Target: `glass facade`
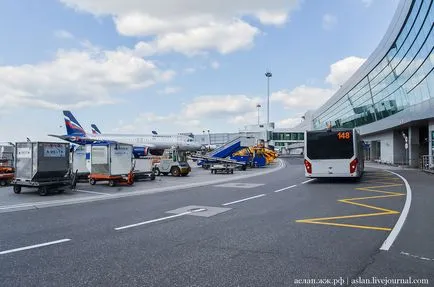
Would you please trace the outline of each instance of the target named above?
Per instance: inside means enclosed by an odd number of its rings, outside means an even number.
[[[434,20],[434,13],[433,0],[412,0],[412,4],[404,24],[398,36],[382,60],[360,81],[347,93],[327,109],[314,117],[314,129],[326,129],[327,123],[331,123],[332,127],[353,128],[377,121],[397,113],[410,106],[419,104],[434,97],[434,56],[433,52],[434,40],[433,24]]]
[[[273,132],[272,137],[273,140],[276,141],[303,141],[304,139],[304,133],[296,132]]]

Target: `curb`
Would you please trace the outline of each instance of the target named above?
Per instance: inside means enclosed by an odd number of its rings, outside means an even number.
[[[279,165],[270,169],[252,174],[235,176],[234,177],[226,178],[203,182],[158,188],[143,190],[132,191],[132,192],[121,194],[113,194],[94,196],[76,199],[58,200],[49,201],[33,203],[26,203],[7,206],[0,206],[0,213],[5,213],[17,211],[31,210],[36,209],[68,205],[91,202],[127,197],[150,194],[179,190],[184,190],[190,188],[212,185],[227,182],[243,179],[264,175],[278,171],[286,167],[286,164],[280,159],[278,159]]]

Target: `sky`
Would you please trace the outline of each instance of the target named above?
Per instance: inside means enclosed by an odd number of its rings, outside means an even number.
[[[384,35],[398,5],[398,0],[221,0],[217,1],[191,0],[2,0],[0,4],[0,130],[0,141],[48,140],[47,134],[65,134],[62,110],[71,110],[85,129],[90,131],[90,124],[95,123],[103,133],[150,133],[153,129],[163,134],[183,132],[236,132],[246,125],[257,123],[257,104],[261,104],[259,121],[266,122],[267,81],[264,73],[271,70],[270,91],[270,119],[279,128],[293,127],[301,122],[301,117],[306,111],[318,108],[349,78],[374,50]]]

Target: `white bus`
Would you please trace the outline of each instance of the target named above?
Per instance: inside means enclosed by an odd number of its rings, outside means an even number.
[[[326,177],[347,177],[360,178],[364,170],[364,162],[363,143],[356,129],[325,129],[327,130],[309,131],[305,131],[305,151],[304,149],[305,158],[304,162],[305,168],[305,176],[309,178]]]

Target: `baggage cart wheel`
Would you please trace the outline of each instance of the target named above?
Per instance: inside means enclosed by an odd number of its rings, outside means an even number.
[[[161,173],[159,169],[160,168],[155,168],[154,171],[155,176],[160,176],[161,174]]]
[[[233,174],[234,172],[233,168],[230,173]]]
[[[171,170],[172,175],[176,177],[180,176],[181,172],[179,168],[180,167],[173,167]]]
[[[114,187],[115,185],[115,181],[113,180],[109,180],[109,185],[110,187]]]
[[[3,180],[0,181],[0,186],[6,186],[7,185],[7,181]]]
[[[91,179],[90,177],[89,182],[91,185],[95,185],[96,184],[96,180],[92,178]]]
[[[14,193],[19,194],[21,193],[21,186],[15,185],[14,185],[13,189]]]
[[[46,196],[48,193],[48,188],[46,186],[42,186],[38,188],[39,195],[42,196]]]
[[[156,176],[154,173],[152,173],[150,178],[151,180],[155,180]]]

